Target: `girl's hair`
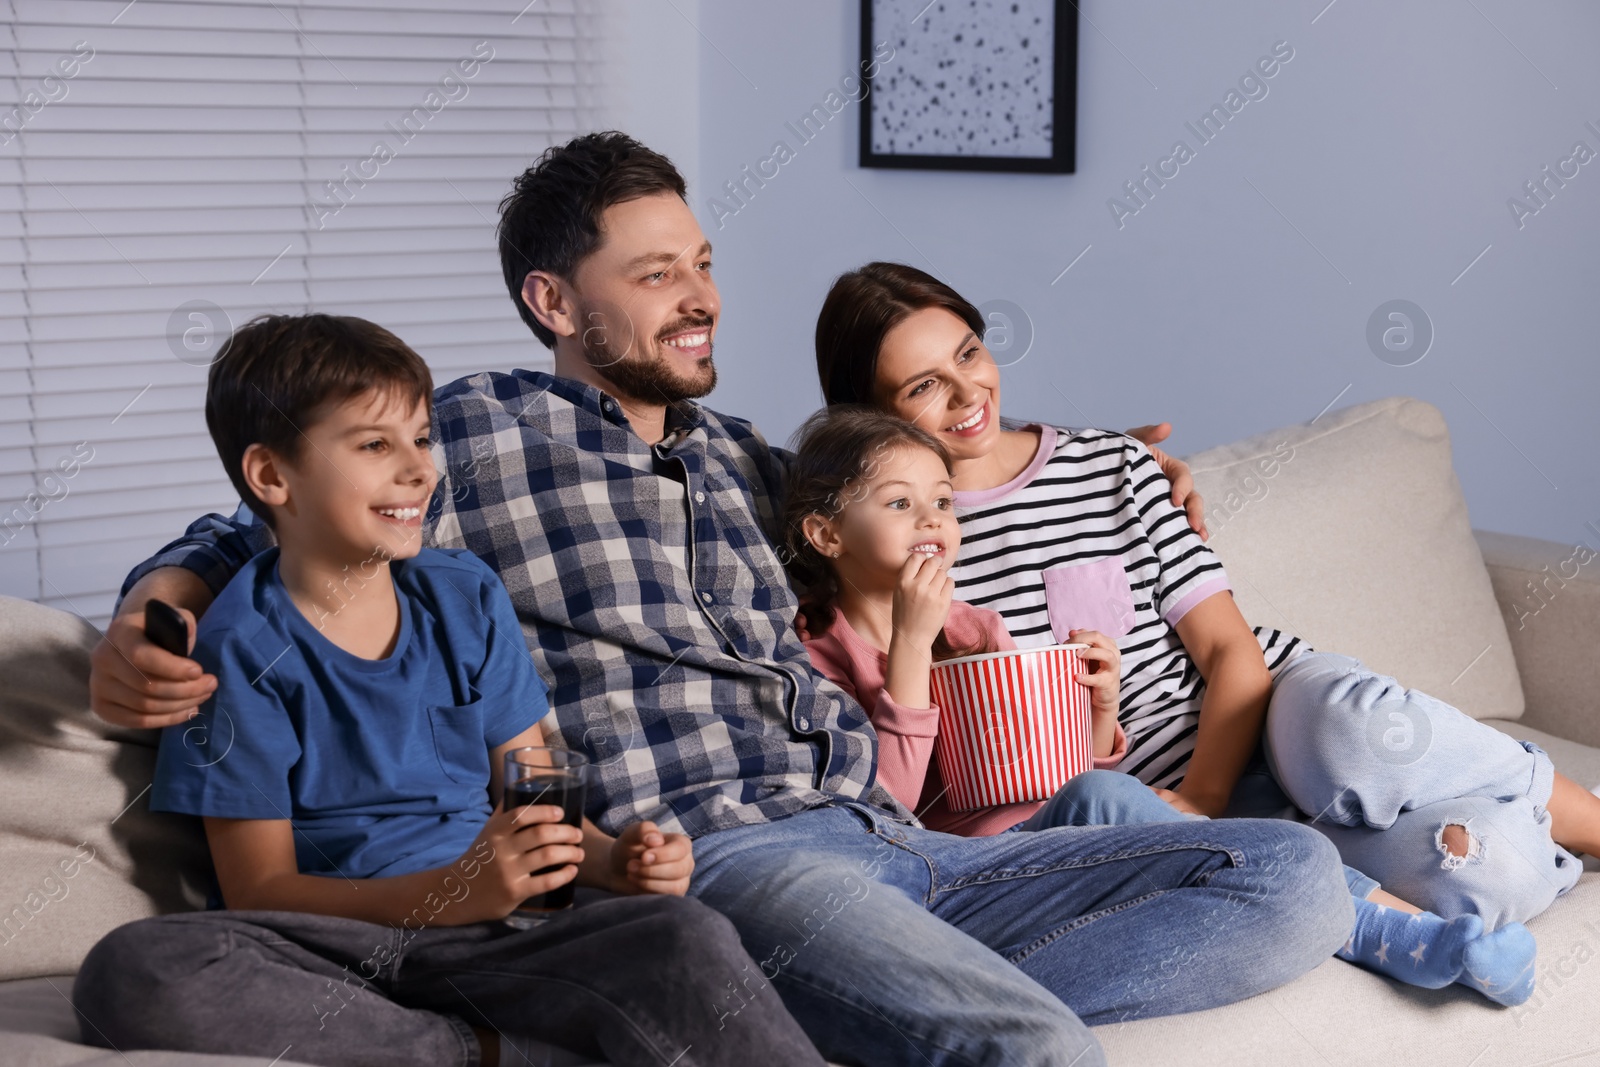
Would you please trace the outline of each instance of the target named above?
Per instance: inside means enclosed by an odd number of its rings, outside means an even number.
[[[810,417],[798,433],[794,446],[797,454],[788,475],[783,518],[784,534],[783,559],[793,581],[806,597],[800,608],[809,632],[818,636],[834,623],[839,586],[836,571],[804,535],[804,520],[813,514],[833,519],[852,503],[863,498],[885,459],[900,447],[925,448],[938,457],[949,472],[952,460],[942,443],[926,431],[910,423],[864,405],[846,404],[826,408]],[[986,647],[955,648],[941,629],[933,644],[933,658],[937,660],[989,651]]]
[[[819,379],[826,404],[872,404],[875,399],[875,379],[880,349],[885,336],[911,313],[929,308],[943,308],[965,322],[981,340],[986,328],[979,310],[944,283],[915,267],[890,262],[873,262],[837,278],[823,303],[816,325],[815,348]]]

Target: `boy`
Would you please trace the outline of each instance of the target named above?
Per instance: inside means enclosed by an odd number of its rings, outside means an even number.
[[[168,727],[161,739],[151,807],[203,816],[224,910],[147,920],[115,930],[89,954],[74,990],[87,1040],[123,1049],[146,1047],[252,1054],[327,1064],[493,1064],[536,1038],[620,1064],[823,1062],[764,981],[751,991],[760,1010],[719,1011],[729,982],[758,973],[728,922],[684,895],[694,863],[689,840],[640,821],[613,840],[591,824],[565,826],[556,806],[499,807],[505,752],[543,743],[546,688],[533,666],[510,598],[492,570],[467,550],[420,549],[420,526],[438,478],[429,448],[432,380],[424,361],[388,331],[357,318],[316,315],[261,317],[237,331],[209,373],[206,421],[233,486],[273,530],[278,544],[242,568],[204,616],[191,653],[218,685],[192,724]],[[635,896],[601,901],[523,931],[499,924],[519,902],[572,881]]]

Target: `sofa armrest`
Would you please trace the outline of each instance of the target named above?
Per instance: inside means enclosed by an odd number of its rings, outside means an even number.
[[[1586,544],[1568,545],[1520,536],[1474,530],[1510,639],[1526,699],[1526,710],[1520,721],[1539,730],[1593,746],[1600,746],[1600,627],[1600,555]]]

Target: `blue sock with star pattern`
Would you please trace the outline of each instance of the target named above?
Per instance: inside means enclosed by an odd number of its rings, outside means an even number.
[[[1349,940],[1336,956],[1405,983],[1425,988],[1440,988],[1454,983],[1464,985],[1505,1007],[1524,1003],[1533,992],[1537,942],[1521,923],[1511,923],[1485,935],[1481,918],[1467,914],[1448,921],[1433,913],[1412,914],[1357,897],[1355,927]]]

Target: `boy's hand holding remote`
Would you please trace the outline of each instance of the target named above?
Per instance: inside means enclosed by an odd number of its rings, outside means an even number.
[[[197,625],[194,612],[178,603],[177,593],[191,591],[191,599],[209,604],[210,594],[199,577],[180,568],[165,568],[148,576],[132,589],[121,606],[121,612],[108,626],[106,634],[91,653],[90,701],[92,710],[108,723],[133,728],[159,728],[187,721],[194,716],[200,705],[214,693],[218,681],[190,657],[188,647],[175,654],[147,637],[146,605],[150,588],[159,588],[185,620],[191,643]]]

